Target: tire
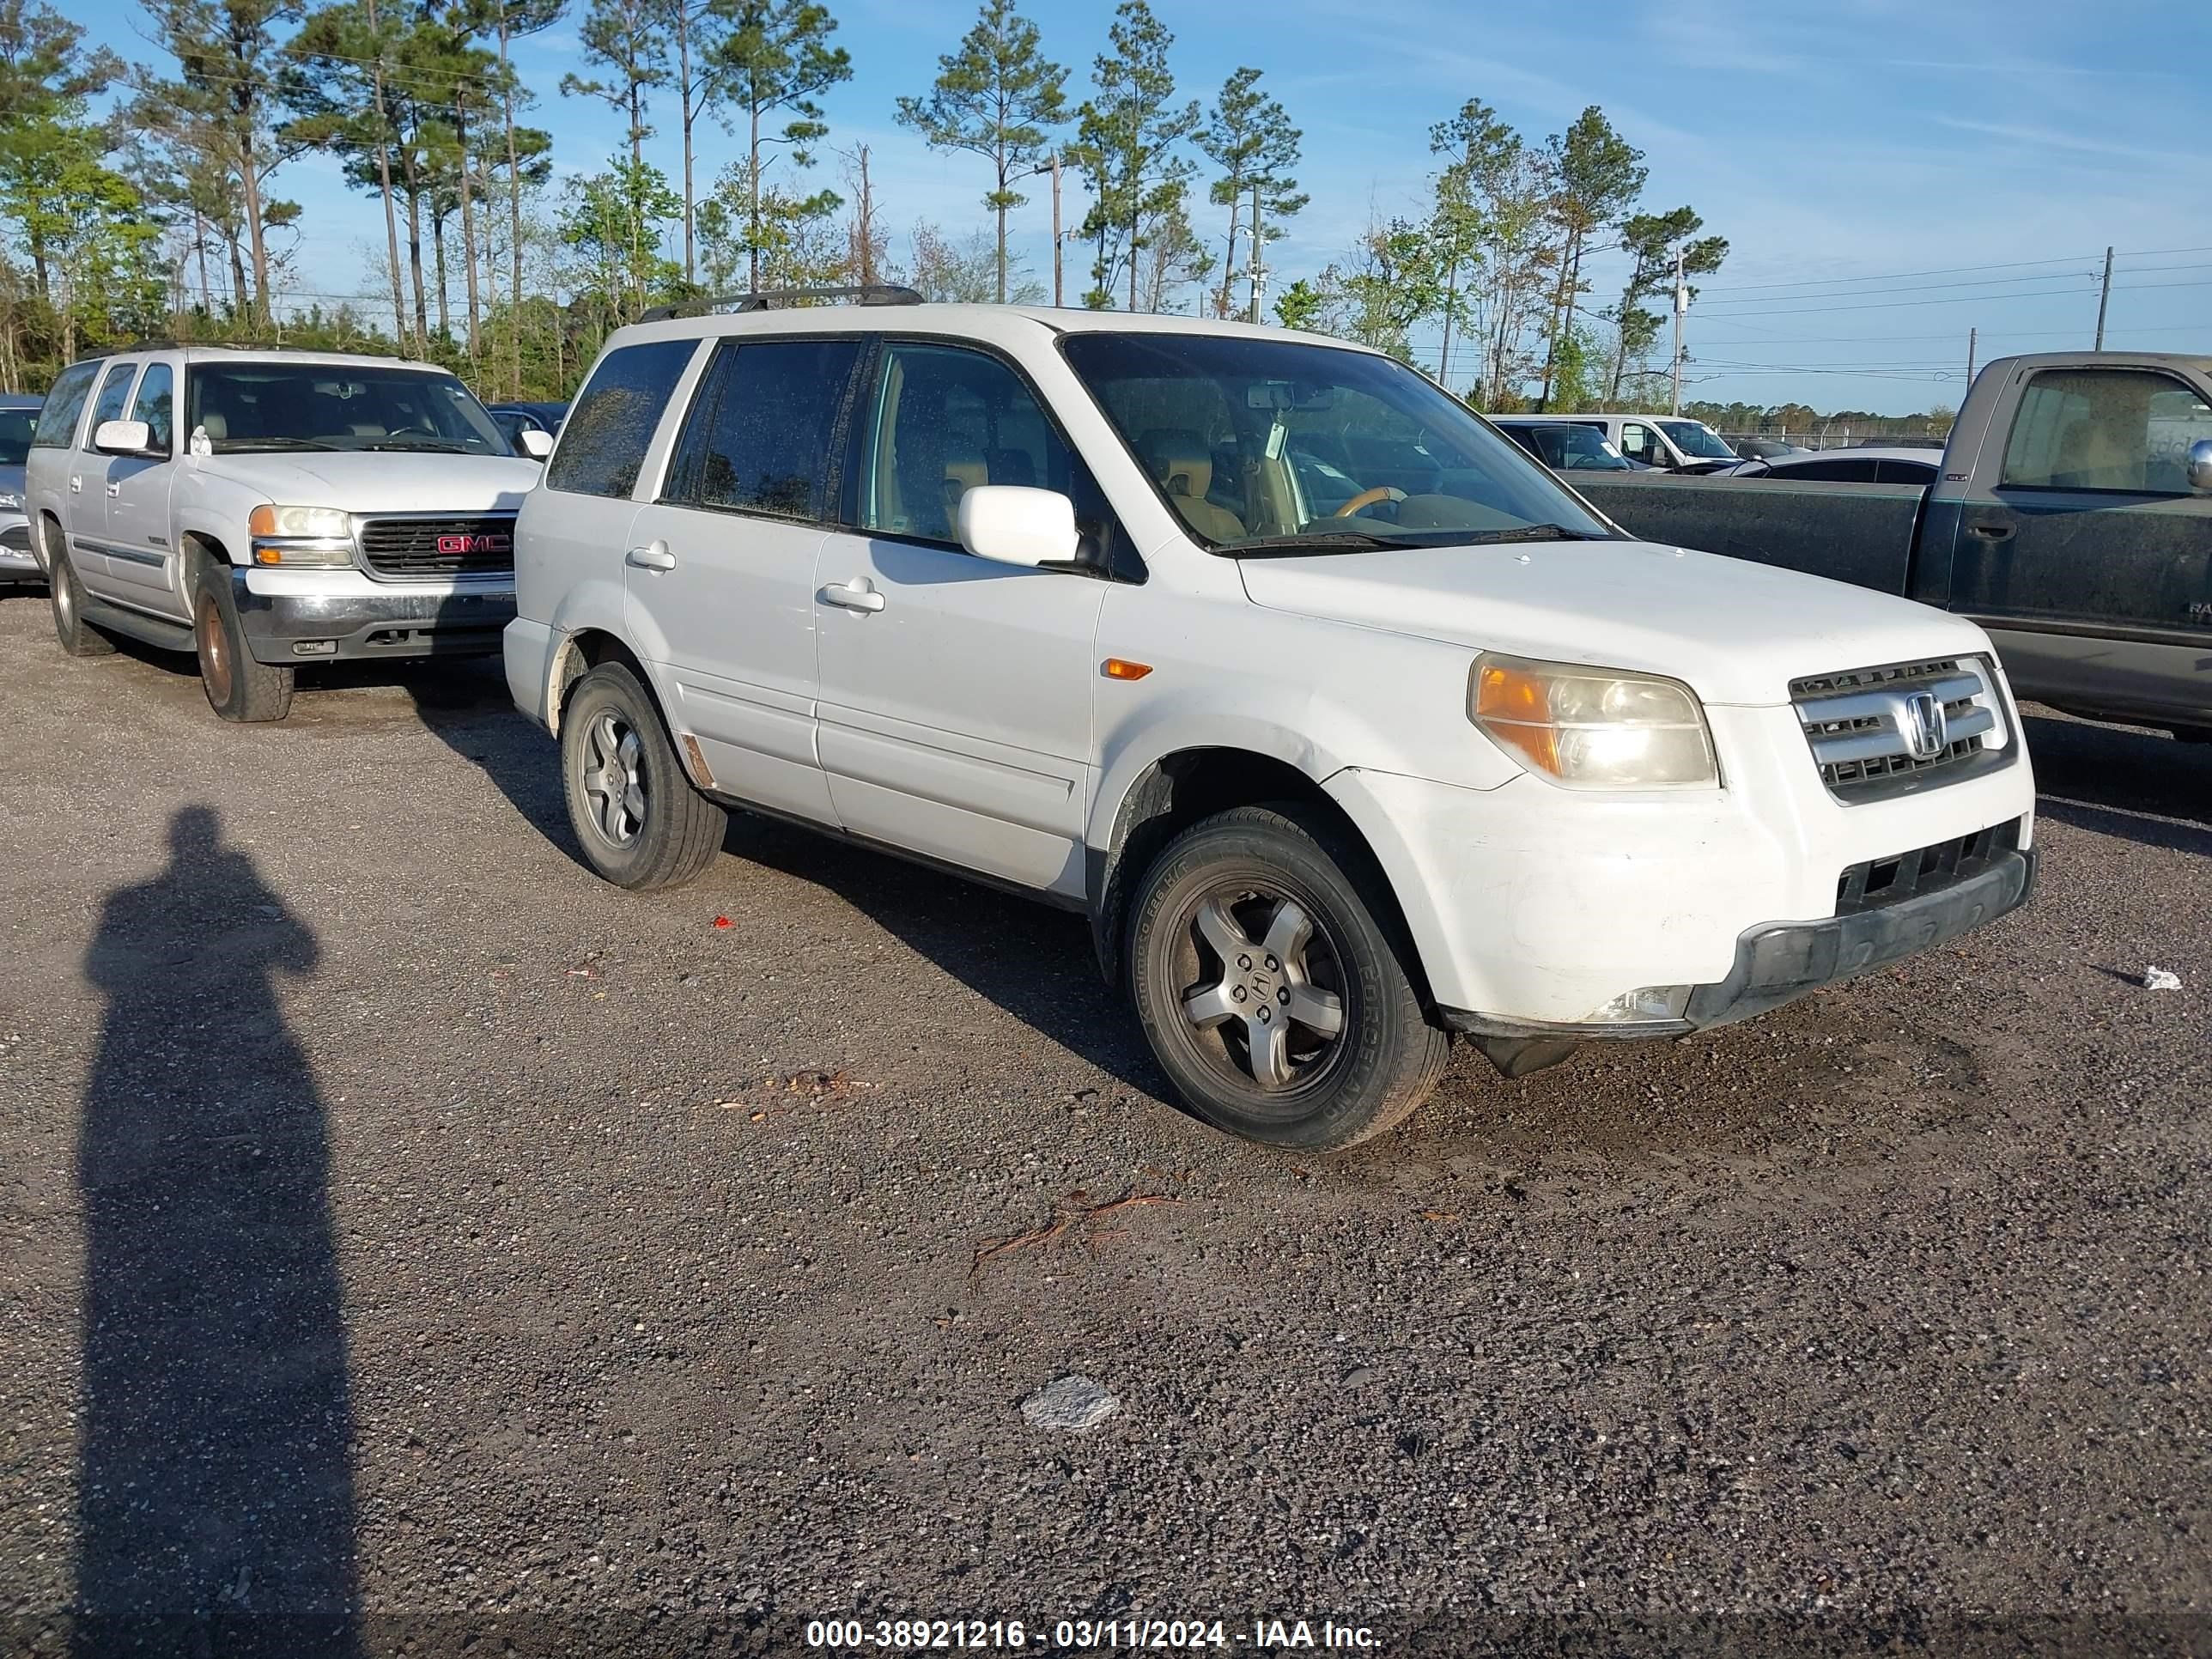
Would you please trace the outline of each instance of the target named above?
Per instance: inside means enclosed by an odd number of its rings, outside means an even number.
[[[264,664],[252,657],[237,614],[229,565],[204,550],[196,556],[192,582],[194,635],[204,690],[211,708],[221,719],[239,724],[282,721],[289,714],[296,674],[290,665]]]
[[[1449,1037],[1427,1021],[1408,966],[1413,955],[1383,878],[1361,848],[1320,815],[1295,804],[1236,807],[1193,825],[1164,848],[1135,889],[1126,956],[1130,993],[1155,1057],[1188,1108],[1217,1127],[1273,1147],[1313,1152],[1338,1150],[1382,1133],[1411,1115],[1435,1089],[1449,1053]],[[1336,1033],[1326,1030],[1333,1003]]]
[[[77,659],[111,655],[118,649],[114,641],[84,619],[84,589],[64,546],[54,545],[50,547],[49,597],[58,641],[66,654]]]
[[[634,672],[623,664],[607,661],[579,678],[568,697],[560,728],[563,792],[573,830],[592,868],[611,884],[635,890],[669,890],[693,880],[715,859],[727,828],[727,813],[696,790],[677,757],[655,702]]]

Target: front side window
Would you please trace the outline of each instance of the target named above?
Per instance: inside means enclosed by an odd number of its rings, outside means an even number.
[[[690,505],[813,522],[824,522],[833,516],[830,490],[836,428],[847,388],[860,358],[862,343],[854,338],[819,340],[768,340],[722,345],[679,441],[665,499]]]
[[[2001,488],[2166,494],[2187,494],[2186,457],[2191,441],[2212,436],[2212,408],[2191,388],[2166,374],[2143,370],[2093,368],[2038,372],[2026,388],[2006,446]]]
[[[894,343],[886,346],[866,419],[858,500],[860,528],[957,544],[959,500],[968,489],[987,484],[1042,488],[1070,495],[1084,516],[1087,497],[1096,492],[1082,468],[1019,376],[996,357],[958,347]]]
[[[194,363],[188,375],[187,430],[204,434],[213,453],[306,451],[401,451],[496,455],[510,453],[507,444],[479,403],[454,376],[445,373],[395,368],[274,362]]]
[[[552,490],[627,499],[635,488],[650,443],[678,385],[696,351],[697,340],[686,338],[651,342],[622,348],[603,356],[565,423],[556,449],[548,463],[544,486]]]
[[[1648,465],[1662,466],[1669,463],[1654,428],[1639,422],[1627,422],[1623,425],[1620,446],[1621,453],[1629,459]]]
[[[170,453],[173,427],[173,373],[167,363],[149,364],[141,380],[130,418],[145,422],[151,428],[153,447],[165,453]]]
[[[33,442],[34,447],[64,448],[69,445],[100,365],[96,362],[75,364],[58,375],[40,410]]]
[[[1064,355],[1161,494],[1199,541],[1227,554],[1290,547],[1351,550],[1374,545],[1444,545],[1544,536],[1601,538],[1614,533],[1521,447],[1480,422],[1464,405],[1404,364],[1369,351],[1273,338],[1113,331],[1068,337]]]
[[[91,449],[100,426],[106,422],[122,419],[127,405],[131,382],[137,372],[136,364],[120,364],[111,369],[102,383],[84,441],[84,448]]]

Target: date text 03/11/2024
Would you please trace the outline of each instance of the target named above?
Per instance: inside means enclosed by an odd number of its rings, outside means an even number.
[[[1385,1644],[1378,1632],[1363,1625],[1261,1615],[1242,1628],[1220,1619],[1022,1620],[938,1619],[860,1620],[851,1618],[808,1621],[805,1636],[808,1647],[834,1650],[945,1651],[963,1650],[1036,1648],[1065,1650],[1173,1650],[1229,1648],[1284,1650],[1380,1651]]]

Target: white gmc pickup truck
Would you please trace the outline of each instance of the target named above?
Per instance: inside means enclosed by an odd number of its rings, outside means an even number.
[[[1630,538],[1512,443],[1415,372],[1374,351],[1277,331],[1163,317],[915,305],[903,291],[866,291],[860,305],[672,316],[620,331],[598,362],[518,523],[518,615],[505,636],[515,702],[557,735],[570,817],[587,860],[611,881],[646,889],[691,878],[717,854],[726,806],[771,812],[1088,912],[1102,966],[1130,995],[1163,1072],[1194,1111],[1233,1132],[1288,1147],[1340,1147],[1398,1121],[1432,1089],[1455,1034],[1516,1075],[1593,1041],[1678,1036],[1747,1016],[1935,945],[2021,904],[2032,885],[2033,781],[2004,672],[1978,627],[1895,597]]]

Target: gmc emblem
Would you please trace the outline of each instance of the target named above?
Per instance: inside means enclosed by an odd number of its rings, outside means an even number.
[[[503,534],[447,534],[438,537],[437,551],[442,555],[460,555],[509,552],[512,548],[512,537]]]

